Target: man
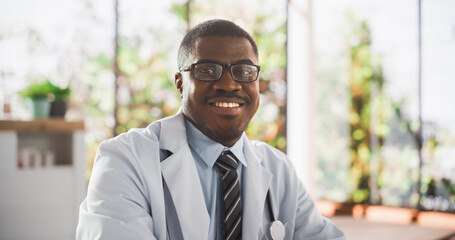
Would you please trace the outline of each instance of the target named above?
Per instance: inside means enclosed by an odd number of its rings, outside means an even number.
[[[259,72],[257,47],[250,35],[234,23],[223,20],[211,20],[198,25],[186,35],[180,46],[178,60],[179,72],[175,74],[175,84],[181,95],[183,105],[176,115],[154,122],[144,129],[136,129],[104,142],[98,151],[86,199],[81,206],[76,239],[249,239],[345,239],[342,232],[328,220],[320,216],[313,202],[303,187],[286,155],[262,142],[250,141],[244,131],[259,106],[258,76]]]

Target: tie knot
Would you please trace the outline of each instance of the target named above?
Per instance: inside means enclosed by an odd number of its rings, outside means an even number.
[[[232,169],[236,169],[238,165],[238,161],[234,154],[230,151],[225,151],[223,152],[222,152],[216,162],[218,166],[219,167],[224,170],[227,171]]]

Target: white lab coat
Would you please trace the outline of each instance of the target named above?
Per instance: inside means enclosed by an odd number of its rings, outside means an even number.
[[[183,115],[180,111],[178,114],[155,122],[144,129],[135,129],[102,143],[97,154],[86,198],[81,205],[76,239],[167,239],[169,233],[171,239],[208,240],[210,218],[206,208],[198,173],[187,140]],[[260,239],[269,239],[270,218],[266,202],[266,194],[270,191],[273,213],[284,224],[286,232],[285,239],[345,239],[342,232],[328,220],[320,216],[314,204],[298,179],[291,163],[284,154],[262,142],[250,141],[245,137],[244,152],[248,167],[243,169],[243,215],[242,238],[247,240]]]

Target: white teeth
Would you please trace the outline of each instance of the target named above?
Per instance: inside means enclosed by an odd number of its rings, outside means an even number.
[[[216,101],[215,106],[219,107],[228,108],[239,107],[240,105],[239,103],[227,102],[217,102]]]

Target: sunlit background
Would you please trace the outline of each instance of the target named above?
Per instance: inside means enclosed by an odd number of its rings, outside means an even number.
[[[344,0],[340,1],[212,0],[131,1],[113,0],[22,0],[12,1],[0,0],[0,120],[33,121],[32,101],[24,95],[24,90],[34,84],[50,81],[53,85],[71,90],[65,120],[71,122],[84,122],[82,164],[61,160],[62,165],[83,166],[83,189],[89,180],[97,148],[102,141],[134,128],[147,126],[150,122],[176,113],[180,105],[179,96],[174,85],[174,74],[177,70],[177,49],[187,30],[204,20],[219,18],[232,20],[252,34],[259,48],[261,107],[246,131],[250,139],[259,139],[289,154],[301,178],[314,198],[348,205],[363,204],[396,207],[424,211],[455,213],[455,80],[455,0]],[[24,169],[8,169],[4,163],[0,168],[3,184],[0,190],[0,235],[15,223],[8,220],[7,193],[15,197],[13,179],[19,179]],[[71,210],[68,231],[59,231],[57,238],[73,238],[77,212],[77,208]],[[16,233],[8,233],[5,239],[13,239]],[[17,161],[2,156],[2,161]],[[15,219],[27,218],[26,213]],[[5,183],[13,186],[7,190]],[[8,139],[0,136],[0,142]]]

